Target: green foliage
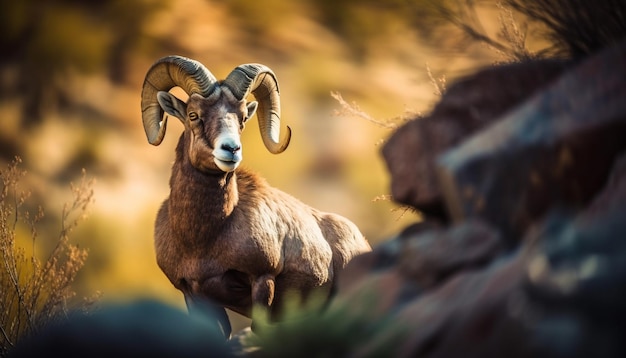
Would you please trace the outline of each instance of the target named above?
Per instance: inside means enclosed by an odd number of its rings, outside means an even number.
[[[260,313],[254,316],[256,334],[249,337],[246,343],[248,347],[258,347],[258,357],[295,357],[304,355],[308,357],[346,357],[352,355],[375,357],[390,357],[397,356],[398,350],[407,333],[407,328],[399,324],[388,316],[374,314],[378,295],[374,291],[360,295],[357,302],[340,298],[335,299],[326,305],[322,299],[313,299],[303,308],[298,308],[294,303],[286,309],[285,313],[278,323],[269,323]]]
[[[69,235],[79,222],[85,218],[88,207],[93,202],[93,193],[90,182],[83,180],[79,186],[72,188],[74,199],[72,203],[64,206],[61,218],[61,227],[58,236],[40,238],[37,229],[38,224],[45,214],[40,206],[36,214],[32,214],[24,208],[30,193],[21,191],[19,185],[26,173],[19,168],[20,159],[16,158],[6,170],[0,171],[2,182],[0,196],[0,356],[4,356],[21,338],[35,333],[46,324],[61,319],[67,314],[70,301],[74,295],[71,285],[87,257],[87,251],[69,243]],[[54,249],[46,255],[37,252],[37,240],[50,241],[55,243]],[[25,228],[29,234],[23,233]]]

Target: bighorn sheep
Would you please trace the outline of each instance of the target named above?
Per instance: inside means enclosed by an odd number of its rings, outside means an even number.
[[[256,112],[263,141],[267,149],[274,154],[283,152],[289,144],[291,133],[290,127],[280,140],[280,105],[278,83],[272,70],[261,64],[245,64],[237,67],[222,81],[218,81],[200,62],[179,56],[169,56],[160,59],[148,70],[143,86],[141,103],[143,124],[149,143],[159,146],[165,134],[167,117],[163,118],[164,112],[180,119],[185,128],[178,143],[170,181],[170,195],[161,206],[155,223],[155,246],[158,265],[174,286],[183,292],[189,311],[209,302],[220,316],[227,338],[232,331],[224,307],[250,318],[253,305],[260,305],[275,314],[285,299],[285,293],[293,291],[305,297],[315,289],[329,294],[338,273],[355,255],[372,250],[356,225],[341,216],[322,212],[308,206],[291,196],[268,185],[264,179],[249,171],[239,168],[242,158],[241,134],[247,120]],[[186,103],[167,91],[178,85],[190,96]],[[257,101],[245,101],[251,92]]]

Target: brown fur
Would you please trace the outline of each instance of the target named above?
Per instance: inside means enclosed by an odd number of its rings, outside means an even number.
[[[286,294],[292,291],[304,298],[314,290],[329,294],[337,274],[355,255],[372,250],[355,224],[340,216],[321,212],[302,203],[295,198],[270,186],[264,179],[247,170],[239,168],[233,172],[225,173],[214,168],[199,170],[192,153],[200,151],[209,152],[206,148],[209,141],[199,142],[197,136],[189,133],[193,131],[187,123],[177,148],[170,181],[171,192],[158,213],[155,230],[155,245],[158,264],[174,286],[183,291],[190,310],[198,301],[208,301],[250,317],[253,304],[265,307],[275,314],[284,302]],[[212,124],[205,124],[204,138],[210,135]],[[203,157],[202,163],[210,163]]]

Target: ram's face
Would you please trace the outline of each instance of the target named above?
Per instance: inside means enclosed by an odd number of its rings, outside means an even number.
[[[202,170],[218,170],[224,172],[234,171],[240,164],[242,160],[242,153],[241,134],[248,119],[254,114],[257,106],[256,102],[237,101],[227,89],[216,95],[205,98],[196,94],[192,95],[187,102],[185,126],[189,136],[188,154],[192,164]]]

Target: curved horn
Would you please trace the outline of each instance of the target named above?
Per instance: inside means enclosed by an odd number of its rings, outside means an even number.
[[[258,102],[257,116],[262,139],[266,147],[271,153],[276,154],[283,152],[288,147],[291,136],[291,129],[287,126],[287,131],[281,140],[280,137],[280,99],[278,83],[272,70],[264,65],[258,64],[244,64],[235,68],[222,83],[228,87],[238,100],[242,100],[251,92]]]
[[[217,80],[200,62],[180,56],[168,56],[162,58],[155,62],[147,72],[143,85],[141,99],[142,120],[149,143],[155,145],[159,145],[163,139],[166,130],[167,118],[162,120],[164,111],[160,106],[157,100],[157,93],[160,91],[168,91],[174,87],[179,86],[189,95],[196,93],[206,96],[212,91],[213,87]]]

